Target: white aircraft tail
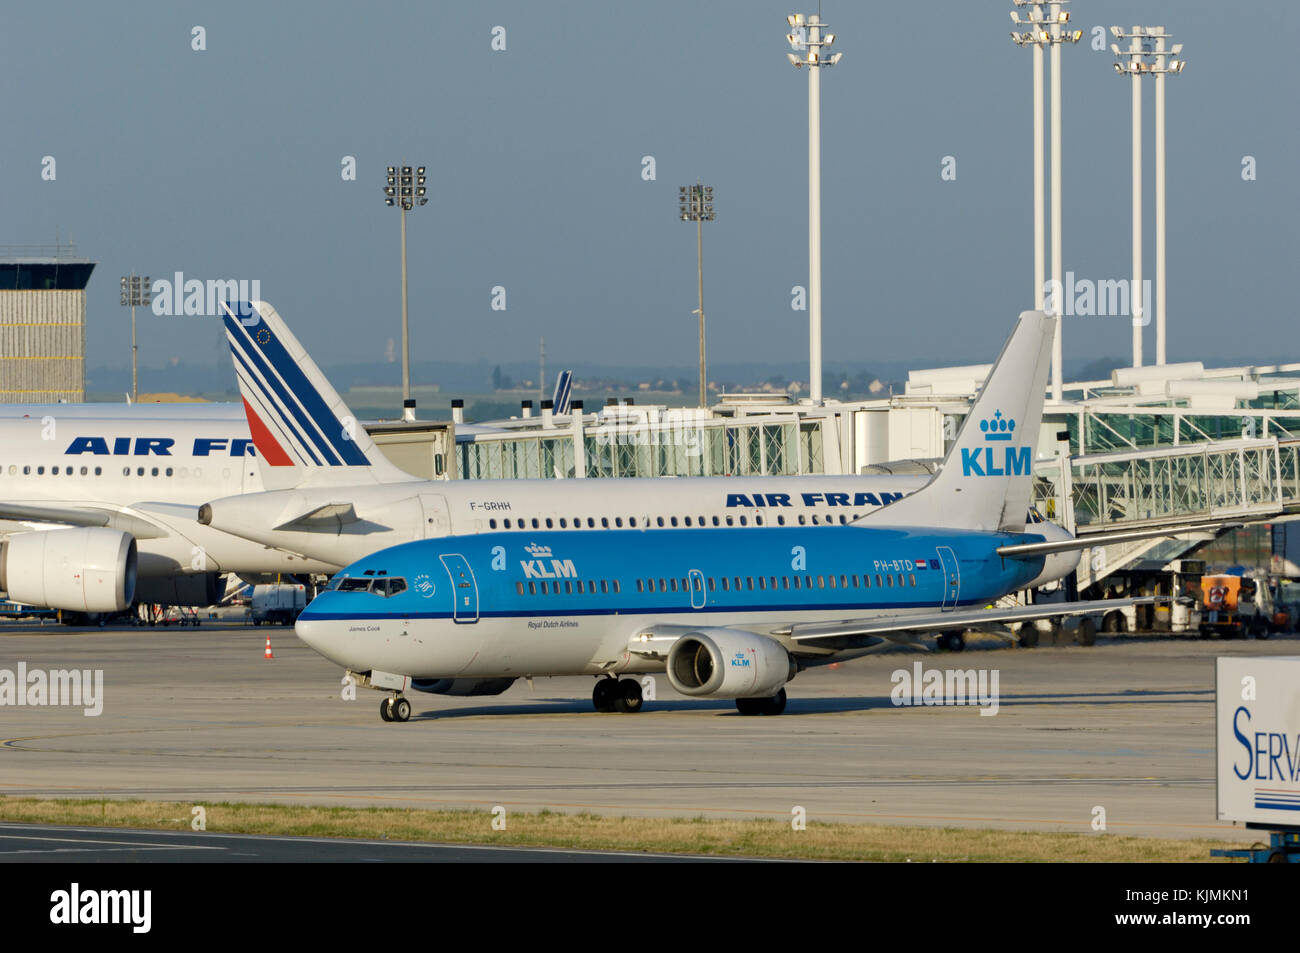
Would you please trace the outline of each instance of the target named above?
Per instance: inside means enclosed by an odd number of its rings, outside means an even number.
[[[272,306],[263,301],[223,303],[223,318],[251,436],[257,450],[264,484],[269,489],[283,489],[305,484],[320,485],[403,482],[417,480],[388,461]]]
[[[1022,532],[1032,496],[1033,466],[1042,417],[1046,383],[1057,319],[1040,312],[1022,312],[1018,324],[1003,348],[941,468],[932,481],[918,491],[858,521],[868,526],[941,526],[954,529]]]

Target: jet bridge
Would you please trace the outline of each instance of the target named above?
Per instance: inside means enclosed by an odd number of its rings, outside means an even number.
[[[1241,520],[1247,522],[1279,517],[1300,509],[1300,440],[1226,439],[1174,446],[1085,455],[1040,462],[1036,467],[1035,502],[1046,517],[1062,523],[1081,537],[1109,531]],[[1178,558],[1215,536],[1214,530],[1201,533],[1126,542],[1085,551],[1078,570],[1078,588],[1082,590],[1115,572],[1158,553],[1162,561]]]

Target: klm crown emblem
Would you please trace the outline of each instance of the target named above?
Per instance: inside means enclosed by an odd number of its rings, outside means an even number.
[[[979,425],[987,441],[1012,441],[1016,424],[1016,420],[1005,418],[999,409],[992,418],[981,420]]]
[[[524,548],[533,558],[547,558],[552,556],[552,551],[550,547],[533,543]]]

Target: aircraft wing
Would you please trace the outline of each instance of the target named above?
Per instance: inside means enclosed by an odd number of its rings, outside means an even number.
[[[901,640],[933,632],[999,626],[1061,616],[1099,614],[1133,605],[1155,603],[1157,597],[1143,597],[1029,605],[1025,606],[976,608],[870,617],[862,619],[826,622],[800,623],[772,633],[779,636],[783,635],[798,643],[857,636],[876,636]]]
[[[139,539],[163,538],[169,535],[164,529],[144,519],[117,511],[87,507],[63,506],[40,503],[0,503],[0,519],[16,522],[38,522],[83,527],[107,527],[127,532]]]
[[[730,626],[771,638],[781,643],[795,656],[808,659],[815,658],[831,661],[839,652],[855,656],[894,644],[920,645],[922,637],[945,631],[992,628],[1053,617],[1098,614],[1138,604],[1149,604],[1159,601],[1155,596],[1140,597],[1031,605],[1027,606],[970,608],[950,611],[927,611],[911,614],[882,614],[856,619],[795,624],[782,627],[754,626]],[[629,640],[627,651],[632,655],[664,661],[676,640],[701,628],[674,624],[647,626]]]

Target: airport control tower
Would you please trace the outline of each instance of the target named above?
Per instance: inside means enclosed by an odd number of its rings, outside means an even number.
[[[0,246],[0,403],[26,403],[83,402],[85,397],[85,289],[96,264],[78,255],[71,244],[48,246]]]

